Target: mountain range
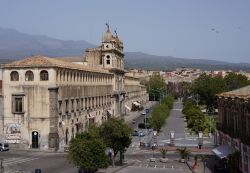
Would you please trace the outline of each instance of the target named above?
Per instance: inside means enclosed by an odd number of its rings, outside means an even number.
[[[53,57],[82,57],[84,52],[86,48],[92,48],[97,46],[95,45],[83,40],[79,41],[67,40],[62,40],[51,38],[47,36],[39,35],[33,35],[22,33],[14,29],[0,28],[0,63],[4,63],[23,58],[29,56],[38,54]],[[135,68],[139,69],[156,70],[172,70],[179,67],[186,67],[199,68],[203,70],[215,70],[224,69],[239,70],[243,70],[250,71],[250,64],[244,63],[232,63],[220,61],[213,60],[195,59],[190,59],[178,58],[170,56],[160,56],[152,55],[141,52],[125,52],[125,67],[130,69]]]

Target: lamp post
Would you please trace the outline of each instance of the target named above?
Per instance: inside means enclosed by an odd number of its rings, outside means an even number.
[[[144,119],[144,124],[146,131],[147,135],[148,134],[148,130],[146,129],[148,129],[146,125],[147,125],[146,122],[147,122],[146,117],[147,119],[147,112],[145,110],[144,114],[145,112]]]
[[[207,113],[209,117],[209,137],[213,136],[212,135],[211,131],[212,125],[212,120],[211,122],[212,118],[212,117],[214,113],[214,107],[212,106],[208,108]]]
[[[201,149],[201,147],[203,144],[203,133],[204,132],[200,131],[198,133],[198,148]]]
[[[152,148],[153,152],[153,158],[154,156],[154,152],[155,148],[157,145],[157,131],[153,131],[153,144]]]

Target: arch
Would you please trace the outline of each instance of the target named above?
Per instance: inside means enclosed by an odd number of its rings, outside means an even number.
[[[40,73],[40,80],[43,81],[48,81],[49,80],[49,76],[48,71],[44,70],[43,69]]]
[[[16,71],[12,71],[10,75],[10,80],[13,81],[19,81],[19,73]]]
[[[111,55],[107,55],[106,58],[106,64],[110,64],[111,63],[110,56]]]
[[[39,141],[39,133],[36,131],[32,131],[32,148],[38,148],[39,146],[38,139]]]
[[[71,132],[72,136],[71,134],[71,138],[74,138],[75,136],[74,127],[72,127]]]
[[[68,129],[66,129],[65,134],[65,141],[66,145],[67,145],[69,141],[68,142],[68,137],[69,133]]]
[[[34,75],[32,71],[27,71],[25,74],[25,81],[34,81]]]

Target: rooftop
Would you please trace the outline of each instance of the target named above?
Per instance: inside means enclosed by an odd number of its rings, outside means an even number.
[[[219,98],[220,96],[223,97],[237,98],[241,98],[246,99],[250,98],[250,85],[247,86],[239,89],[237,89],[232,91],[226,92],[219,94],[218,93]]]
[[[40,55],[36,55],[36,56],[29,57],[21,60],[15,61],[11,63],[7,64],[4,65],[4,68],[31,68],[36,67],[40,68],[57,67],[71,69],[81,70],[94,72],[105,73],[109,73],[108,71],[100,69],[94,69],[90,67],[74,63],[61,60]]]

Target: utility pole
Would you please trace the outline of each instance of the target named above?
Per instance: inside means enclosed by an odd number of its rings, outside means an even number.
[[[200,95],[196,94],[196,104],[198,107],[199,100],[199,96]]]

